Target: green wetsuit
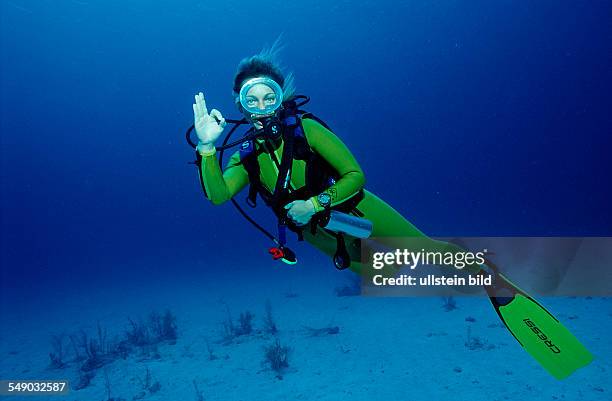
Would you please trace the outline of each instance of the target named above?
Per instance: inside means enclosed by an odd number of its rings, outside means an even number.
[[[337,172],[339,177],[334,184],[325,190],[331,197],[333,207],[358,194],[365,184],[365,176],[357,161],[343,142],[332,132],[314,120],[303,118],[302,125],[308,144],[312,150],[328,162]],[[216,206],[231,199],[249,183],[247,171],[241,162],[239,152],[234,153],[222,173],[215,152],[202,153],[201,174],[207,196]],[[426,239],[425,235],[388,204],[369,191],[364,190],[364,197],[355,207],[373,224],[372,238],[393,238],[418,237]],[[271,156],[273,152],[279,162],[284,148],[281,141],[274,149],[262,142],[257,142],[257,156],[260,167],[260,179],[262,184],[272,192],[277,181],[278,169]],[[330,256],[336,252],[336,238],[319,228],[314,236],[308,229],[303,232],[305,240]],[[351,257],[351,269],[358,273],[365,273],[371,269],[364,268],[360,261],[359,243],[357,239],[347,236],[346,241],[348,251]],[[291,188],[298,189],[305,186],[306,176],[305,172],[306,164],[301,160],[293,160],[291,171]],[[431,240],[429,249],[455,250],[452,244]],[[317,212],[324,210],[315,197],[311,198]]]

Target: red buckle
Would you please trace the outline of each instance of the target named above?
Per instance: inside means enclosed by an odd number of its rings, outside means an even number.
[[[281,248],[275,247],[273,247],[269,249],[269,252],[274,260],[278,260],[284,257],[285,256],[283,251]]]

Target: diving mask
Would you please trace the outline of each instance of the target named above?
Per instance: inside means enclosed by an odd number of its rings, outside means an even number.
[[[245,82],[241,88],[239,95],[239,100],[241,105],[247,112],[251,114],[251,118],[256,119],[273,115],[282,104],[283,98],[283,92],[281,87],[272,79],[265,77],[253,78]]]

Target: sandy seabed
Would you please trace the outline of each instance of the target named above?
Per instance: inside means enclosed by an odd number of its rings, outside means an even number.
[[[6,304],[0,335],[1,379],[66,379],[77,382],[79,364],[71,361],[71,352],[67,351],[65,369],[49,369],[50,336],[85,331],[94,337],[99,323],[111,336],[124,336],[129,327],[128,318],[146,317],[151,311],[171,310],[176,317],[178,337],[175,343],[161,342],[154,356],[136,350],[96,370],[89,386],[62,396],[28,397],[6,397],[7,400],[108,400],[105,373],[111,386],[111,398],[130,400],[198,400],[194,382],[204,400],[462,400],[478,401],[518,400],[609,400],[612,392],[612,342],[608,339],[612,326],[612,298],[550,298],[539,300],[586,345],[595,356],[594,362],[562,381],[555,380],[525,352],[503,326],[486,298],[456,298],[457,309],[446,311],[440,298],[374,298],[358,296],[337,296],[334,289],[346,283],[351,272],[332,272],[325,275],[285,273],[263,279],[230,280],[210,277],[149,282],[133,287],[102,286],[57,293],[40,304],[14,299],[15,309]],[[228,311],[237,325],[239,314],[248,310],[254,314],[252,333],[235,337],[232,341],[223,341],[223,322],[227,321]],[[290,348],[288,366],[280,372],[273,371],[265,360],[265,349],[277,340]],[[268,299],[278,328],[277,335],[266,333],[263,322]],[[153,393],[142,386],[148,369],[152,382],[160,382]]]

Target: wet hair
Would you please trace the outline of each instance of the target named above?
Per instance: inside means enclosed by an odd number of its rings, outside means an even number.
[[[285,75],[282,70],[278,61],[278,54],[282,48],[279,37],[270,47],[265,48],[258,54],[245,58],[240,62],[234,79],[233,88],[233,93],[237,104],[239,104],[238,98],[241,87],[246,80],[257,77],[267,77],[273,80],[279,84],[283,90],[285,100],[289,99],[295,95],[295,91],[293,75],[289,73]]]

